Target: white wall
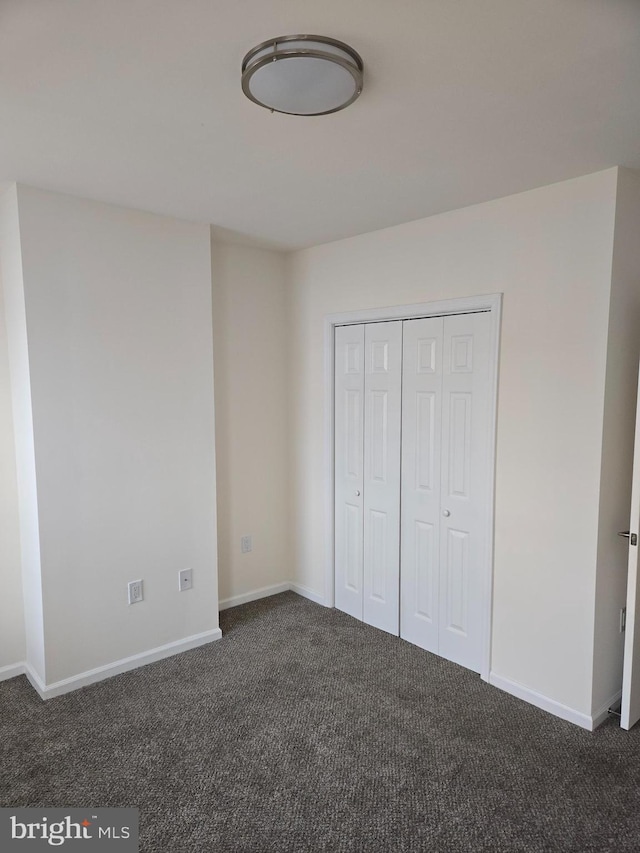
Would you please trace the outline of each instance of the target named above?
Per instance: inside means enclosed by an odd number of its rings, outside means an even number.
[[[637,379],[640,346],[640,178],[628,169],[618,169],[618,180],[609,318],[599,524],[594,649],[593,694],[593,713],[609,705],[621,686],[624,636],[619,629],[620,610],[626,603],[628,541],[617,536],[618,531],[629,529]]]
[[[289,260],[291,307],[291,385],[290,408],[293,463],[291,485],[292,528],[295,537],[293,559],[301,583],[323,593],[325,552],[323,490],[323,317],[328,313],[504,291],[499,388],[492,671],[580,714],[591,714],[597,532],[609,299],[617,170],[612,170],[370,234],[294,253]]]
[[[44,621],[45,665],[42,680],[49,684],[188,637],[217,629],[214,431],[209,228],[24,187],[18,187],[18,197],[35,450]],[[145,601],[132,607],[127,604],[127,581],[144,579]],[[178,593],[178,570],[192,567],[194,590]]]
[[[220,598],[227,600],[291,580],[324,597],[323,320],[327,313],[504,291],[498,434],[492,671],[587,716],[606,702],[619,679],[620,639],[614,630],[626,576],[612,534],[629,494],[626,454],[630,405],[626,390],[637,361],[635,224],[640,214],[635,176],[615,169],[546,188],[293,254],[209,242],[208,228],[22,187],[0,199],[0,262],[13,343],[13,398],[23,510],[22,563],[33,570],[25,596],[31,665],[47,683],[217,627],[216,533],[210,272],[212,262],[220,583]],[[0,667],[19,661],[26,645],[20,613],[15,477],[12,472],[11,425],[5,396],[0,396],[0,461],[1,577]],[[144,577],[146,602],[126,606],[126,581]],[[194,567],[194,595],[177,593],[177,570],[187,565]],[[29,471],[30,403],[37,465]],[[7,370],[0,322],[0,389]],[[241,555],[239,538],[253,535],[254,552]]]
[[[287,582],[291,577],[288,554],[289,524],[287,517],[288,454],[289,436],[287,413],[287,367],[286,363],[287,329],[284,256],[280,253],[243,246],[212,242],[212,270],[216,403],[216,432],[218,523],[219,594],[223,604],[233,604],[235,599],[263,588]],[[240,540],[243,535],[252,535],[253,549],[251,553],[240,553]]]
[[[14,186],[0,198],[0,590],[0,670],[23,663],[26,656],[26,644],[21,569],[20,526],[10,379],[8,341],[7,343],[3,288],[19,293],[22,286],[22,274],[16,190]]]

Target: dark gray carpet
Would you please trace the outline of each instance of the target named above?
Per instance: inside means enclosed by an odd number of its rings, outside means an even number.
[[[611,720],[593,734],[556,719],[483,683],[478,676],[345,616],[287,593],[222,613],[223,640],[43,704],[23,677],[0,684],[0,799],[2,806],[138,806],[141,819],[141,850],[157,853],[254,851],[397,851],[441,853],[540,851],[640,851],[640,728],[625,734]]]

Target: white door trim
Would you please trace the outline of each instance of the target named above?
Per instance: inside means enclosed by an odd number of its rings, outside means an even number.
[[[490,668],[493,589],[494,524],[495,506],[495,473],[498,379],[502,293],[460,298],[434,302],[421,303],[338,313],[325,316],[324,331],[324,362],[325,384],[324,417],[325,540],[325,605],[333,608],[335,601],[334,580],[334,338],[336,326],[354,324],[486,311],[491,313],[490,374],[490,459],[489,464],[487,553],[485,557],[483,623],[483,642],[481,676],[483,680],[489,681]]]

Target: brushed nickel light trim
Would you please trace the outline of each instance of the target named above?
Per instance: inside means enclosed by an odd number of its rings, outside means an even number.
[[[340,111],[355,101],[362,92],[363,80],[363,62],[359,54],[351,47],[345,43],[329,37],[305,34],[278,36],[261,43],[248,52],[242,61],[242,88],[245,95],[255,103],[272,111],[293,115],[324,115]],[[297,60],[305,60],[307,82],[313,66],[307,60],[313,60],[331,64],[323,68],[316,66],[321,73],[331,73],[331,66],[336,66],[346,71],[352,78],[350,84],[348,76],[338,80],[335,75],[333,81],[325,80],[326,91],[322,91],[322,82],[318,77],[319,87],[312,86],[307,96],[317,101],[308,111],[300,111],[300,101],[306,96],[304,91],[289,93],[292,97],[290,103],[286,104],[287,93],[277,91],[283,81],[268,73],[272,64],[286,62],[288,81],[295,81]],[[339,83],[340,92],[331,89],[333,83]],[[281,78],[283,66],[277,68]],[[274,92],[266,92],[270,87]]]

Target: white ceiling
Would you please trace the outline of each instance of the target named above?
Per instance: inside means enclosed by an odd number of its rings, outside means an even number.
[[[220,234],[281,248],[303,247],[388,226],[621,164],[640,170],[640,0],[0,0],[0,181],[20,182],[216,225]],[[365,59],[365,82],[362,97],[345,111],[329,116],[302,118],[270,113],[245,99],[240,88],[240,64],[245,53],[256,44],[275,35],[301,32],[326,34],[350,43]]]

